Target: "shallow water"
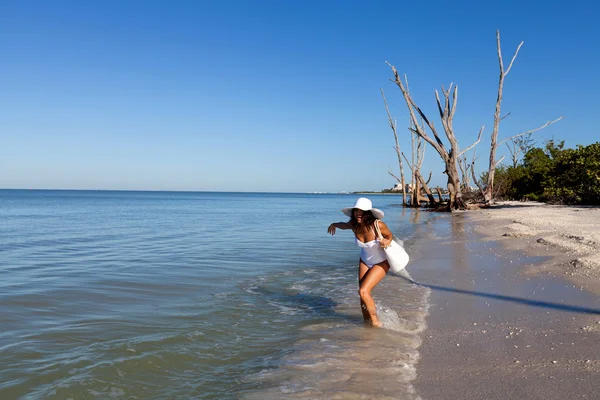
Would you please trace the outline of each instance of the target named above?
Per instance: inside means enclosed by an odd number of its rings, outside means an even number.
[[[356,278],[358,255],[350,232],[338,232],[333,238],[325,233],[329,222],[345,220],[339,210],[354,203],[356,195],[288,194],[0,190],[0,320],[0,399],[74,398],[177,398],[232,399],[328,398],[415,399],[411,383],[428,306],[429,290],[399,277],[387,276],[373,292],[385,329],[364,328],[358,302]],[[431,216],[413,213],[398,206],[399,196],[373,195],[374,205],[386,212],[385,220],[396,235],[406,239],[407,248],[419,233],[420,224]]]

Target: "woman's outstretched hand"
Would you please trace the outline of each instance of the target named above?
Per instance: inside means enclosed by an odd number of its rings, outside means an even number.
[[[327,232],[332,235],[335,235],[336,229],[335,223],[332,223],[328,228]]]

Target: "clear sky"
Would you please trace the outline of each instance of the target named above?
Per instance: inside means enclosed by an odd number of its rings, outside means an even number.
[[[482,141],[476,148],[478,170],[486,170],[498,79],[495,33],[500,30],[506,65],[521,40],[525,42],[506,81],[502,114],[512,113],[501,125],[500,140],[564,115],[565,119],[534,135],[540,145],[549,138],[565,140],[567,147],[599,141],[597,125],[600,59],[600,7],[596,1],[411,2],[395,1],[250,1],[112,0],[68,1],[1,0],[0,9],[0,188],[24,188],[324,192],[376,190],[392,187],[395,182],[387,170],[399,170],[379,88],[383,88],[399,128],[402,150],[410,155],[407,110],[385,61],[394,64],[401,74],[407,74],[414,99],[441,129],[436,113],[434,90],[453,82],[460,87],[454,127],[462,148],[472,144],[481,125],[486,125]],[[433,172],[432,184],[446,185],[437,153],[428,147],[422,173]]]

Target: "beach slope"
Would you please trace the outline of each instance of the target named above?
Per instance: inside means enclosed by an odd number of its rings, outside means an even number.
[[[600,208],[553,206],[538,203],[505,202],[491,208],[444,216],[431,223],[423,237],[413,248],[414,262],[409,268],[414,280],[432,289],[430,313],[423,340],[415,387],[422,399],[534,399],[596,398],[600,392],[600,262]]]

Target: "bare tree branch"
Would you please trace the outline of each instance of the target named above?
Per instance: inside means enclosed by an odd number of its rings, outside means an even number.
[[[506,144],[509,151],[512,162],[513,168],[516,168],[518,164],[519,154],[520,156],[520,151],[517,144],[513,139],[511,142],[513,146],[511,149],[511,147],[507,142]]]
[[[401,179],[396,176],[391,170],[388,170],[388,174],[395,178],[398,182],[401,182]]]
[[[443,149],[444,149],[444,145],[436,131],[434,124],[428,120],[426,116],[420,108],[416,105],[412,99],[411,97],[409,100],[412,106],[416,109],[420,116],[425,122],[430,129],[434,136],[439,147]],[[428,137],[426,138],[422,136],[426,141],[433,145],[433,143],[429,141],[432,140]],[[421,133],[417,132],[419,131],[418,128],[416,133],[420,135],[421,137]],[[437,90],[436,92],[436,98],[437,96]],[[429,138],[429,140],[426,139]]]
[[[417,177],[419,180],[427,196],[430,205],[435,205],[436,201],[431,191],[428,186],[428,181],[426,182],[420,172],[421,171],[417,171]]]
[[[461,156],[457,158],[459,169],[460,167],[461,177],[462,177],[461,184],[463,188],[467,188],[469,185],[469,177],[468,172],[470,165],[468,165],[466,160],[466,156]]]
[[[399,181],[397,177],[396,179],[402,184],[403,203],[406,198],[406,193],[404,173],[400,147],[398,138],[397,129],[397,125],[396,121],[392,118],[385,95],[383,89],[380,89],[384,103],[386,112],[388,117],[388,123],[393,132],[394,137],[395,141],[395,146],[394,148],[397,156],[401,178]]]
[[[400,89],[407,105],[409,112],[410,118],[413,123],[415,131],[414,132],[435,148],[444,161],[447,157],[447,153],[433,126],[433,124],[429,122],[427,118],[424,114],[416,105],[412,99],[399,76],[397,69],[393,65],[386,61],[386,64],[391,68],[394,75],[394,79],[391,79]],[[417,118],[414,111],[415,109],[421,117],[431,129],[433,128],[432,132],[436,137],[435,141],[430,137],[427,134],[420,126],[417,122]]]
[[[481,194],[481,195],[485,197],[485,191],[484,189],[477,179],[475,173],[474,163],[475,161],[475,156],[472,162],[471,170],[473,181],[478,188]]]
[[[497,167],[502,162],[505,157],[506,156],[502,156],[496,163],[495,167]]]
[[[465,153],[470,150],[474,147],[480,142],[483,131],[485,126],[482,126],[480,129],[477,140],[470,146],[464,150],[461,151],[458,155],[458,157],[462,156]]]
[[[406,161],[409,165],[409,167],[412,169],[410,170],[414,169],[412,167],[412,165],[403,152],[402,155]]]
[[[449,118],[450,124],[453,120],[453,119],[456,109],[457,103],[458,89],[458,85],[456,85],[453,93],[452,108]],[[449,86],[452,87],[452,84]],[[449,90],[450,92],[450,87]]]
[[[537,128],[524,132],[518,134],[505,139],[499,143],[498,142],[498,146],[503,144],[509,140],[538,131],[544,128],[561,120],[565,117],[562,116],[552,121],[548,121],[543,125]]]
[[[525,41],[521,41],[521,42],[517,48],[509,65],[509,66],[503,74],[505,76],[509,73],[516,58],[521,48]],[[497,45],[501,69],[502,67],[502,57],[500,47],[500,34],[498,30],[497,32]]]
[[[511,68],[524,42],[521,42],[517,48],[508,68],[504,69],[503,59],[502,55],[500,39],[500,32],[498,29],[496,33],[497,45],[497,53],[500,71],[496,104],[495,108],[493,129],[491,137],[490,150],[488,169],[487,185],[485,190],[484,201],[487,203],[491,202],[493,194],[493,189],[495,173],[495,169],[498,164],[496,161],[497,141],[499,130],[499,126],[502,119],[500,116],[501,106],[502,101],[504,80]]]

